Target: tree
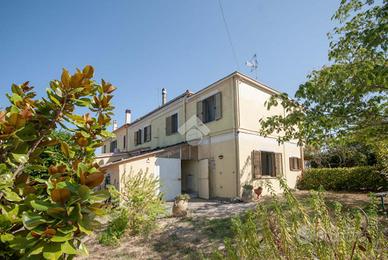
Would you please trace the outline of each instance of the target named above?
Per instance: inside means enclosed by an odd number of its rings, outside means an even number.
[[[40,258],[52,259],[65,258],[77,254],[86,254],[87,250],[81,240],[84,235],[90,234],[97,224],[95,216],[105,214],[103,201],[108,197],[105,191],[92,190],[104,180],[104,172],[93,162],[95,149],[102,145],[103,140],[111,135],[105,130],[110,121],[113,108],[110,103],[115,87],[103,80],[100,85],[93,80],[94,68],[87,65],[82,71],[78,70],[72,75],[64,69],[60,80],[51,81],[45,98],[35,100],[35,94],[28,82],[18,85],[12,85],[12,93],[8,95],[10,105],[0,112],[0,238],[1,258]],[[54,152],[57,146],[61,151],[62,156],[56,156],[48,160],[47,155]],[[66,130],[71,136],[52,132],[59,127]],[[90,111],[82,115],[75,114],[77,111],[86,109]]]
[[[300,86],[295,95],[295,100],[291,100],[287,94],[273,96],[267,103],[267,108],[282,104],[286,110],[286,116],[274,116],[260,120],[262,135],[268,135],[275,132],[280,134],[278,140],[282,142],[294,139],[298,140],[300,144],[320,145],[338,141],[343,138],[354,139],[372,144],[378,141],[387,140],[388,130],[388,70],[387,55],[388,39],[387,30],[388,22],[387,7],[388,0],[380,1],[376,3],[372,0],[342,0],[339,8],[332,19],[339,22],[340,26],[335,28],[329,36],[331,40],[329,55],[330,64],[312,72],[308,77],[308,81]]]

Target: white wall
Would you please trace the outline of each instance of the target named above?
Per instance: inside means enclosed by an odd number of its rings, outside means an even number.
[[[157,158],[155,162],[155,171],[154,169],[155,176],[159,178],[160,182],[160,191],[164,193],[164,198],[167,200],[173,200],[177,195],[181,194],[181,160],[173,158]]]

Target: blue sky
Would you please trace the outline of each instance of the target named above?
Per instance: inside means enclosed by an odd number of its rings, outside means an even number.
[[[116,107],[115,116],[121,125],[124,120],[124,110],[129,107],[133,112],[134,119],[160,105],[160,89],[166,87],[170,99],[189,89],[194,92],[237,70],[250,75],[249,69],[243,64],[256,52],[259,63],[258,80],[276,89],[293,95],[299,85],[304,82],[308,73],[320,67],[327,62],[328,41],[326,35],[334,26],[330,19],[339,4],[339,0],[300,0],[290,1],[270,0],[221,0],[238,61],[236,64],[227,36],[217,0],[206,0],[112,1],[101,0],[65,1],[24,1],[0,1],[0,106],[7,106],[5,93],[9,91],[12,83],[19,84],[28,80],[34,85],[40,97],[44,94],[49,81],[59,77],[63,67],[72,71],[87,64],[94,65],[96,79],[104,78],[118,87],[113,100]]]

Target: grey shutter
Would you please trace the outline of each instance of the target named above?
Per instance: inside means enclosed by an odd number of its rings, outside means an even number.
[[[139,144],[143,143],[142,142],[142,131],[140,128],[138,131],[139,135],[138,140],[139,140]]]
[[[152,130],[151,126],[151,124],[148,129],[148,141],[151,141],[152,137],[151,130],[152,132],[151,128]]]
[[[134,132],[134,145],[135,145],[139,144],[137,142],[137,132],[138,131]]]
[[[197,116],[203,123],[203,101],[199,101],[198,103],[197,101]]]
[[[293,162],[293,158],[291,157],[290,156],[289,161],[290,170],[294,170]]]
[[[166,135],[171,135],[171,117],[167,117],[166,120]]]
[[[215,120],[217,120],[221,118],[222,116],[222,96],[220,91],[219,93],[215,94]]]
[[[280,153],[275,153],[275,176],[278,177],[282,177],[283,175],[283,171],[282,154]]]
[[[255,178],[256,179],[261,177],[262,173],[261,156],[261,152],[259,151],[252,151],[252,162],[253,168],[252,170],[253,174],[253,178]]]

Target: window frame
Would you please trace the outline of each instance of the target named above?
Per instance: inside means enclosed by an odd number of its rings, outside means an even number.
[[[291,156],[290,158],[289,156],[289,165],[290,171],[301,171],[302,169],[302,163],[301,158],[295,156]]]
[[[166,136],[169,136],[178,133],[178,127],[179,123],[178,118],[178,113],[175,113],[167,117],[166,118]],[[171,123],[170,124],[170,125],[167,124]]]
[[[144,130],[144,135],[143,139],[144,143],[150,142],[152,138],[152,130],[151,125],[147,125],[149,126],[144,127],[143,132]]]

